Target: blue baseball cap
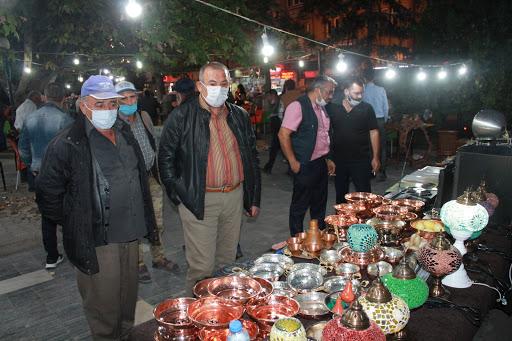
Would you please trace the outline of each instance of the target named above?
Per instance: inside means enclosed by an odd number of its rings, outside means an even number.
[[[93,75],[88,78],[83,84],[81,90],[81,97],[90,96],[96,99],[100,99],[101,100],[105,99],[120,98],[124,98],[116,92],[112,81],[109,77],[100,75]]]
[[[116,92],[119,94],[125,91],[133,91],[137,92],[137,91],[133,83],[126,81],[121,81],[116,84],[115,87]]]

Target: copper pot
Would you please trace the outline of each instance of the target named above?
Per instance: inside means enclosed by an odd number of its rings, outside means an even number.
[[[207,278],[196,283],[196,284],[193,289],[194,296],[198,298],[202,298],[204,297],[211,296],[211,295],[208,291],[208,284],[216,278]]]
[[[187,314],[190,320],[199,328],[220,329],[228,328],[229,323],[230,321],[240,319],[244,312],[244,306],[239,302],[234,300],[230,300],[214,296],[211,296],[199,299],[189,305],[187,309]]]
[[[294,299],[284,296],[271,295],[266,299],[262,301],[256,301],[252,300],[247,303],[247,314],[254,320],[255,320],[260,328],[261,333],[265,335],[269,333],[273,325],[279,318],[286,317],[293,317],[299,312],[300,308],[299,303]]]
[[[296,257],[301,255],[302,253],[303,248],[302,244],[288,244],[288,249],[292,255]]]
[[[327,233],[328,234],[324,234],[322,238],[324,242],[324,247],[327,249],[331,249],[335,242],[336,242],[337,238],[335,234],[331,234]]]
[[[245,303],[250,299],[256,297],[262,291],[261,285],[253,278],[246,276],[227,276],[223,277],[217,278],[208,284],[208,292],[215,296]]]
[[[158,325],[158,329],[157,334],[159,339],[168,340],[178,338],[185,340],[195,340],[198,330],[187,315],[187,309],[190,304],[197,300],[193,298],[177,298],[175,299],[167,299],[156,306],[153,311],[153,315]]]
[[[376,218],[386,221],[394,221],[401,220],[404,215],[408,213],[408,211],[407,207],[404,207],[396,205],[382,205],[382,206],[372,209],[375,214]]]
[[[424,202],[420,200],[406,199],[398,199],[392,201],[392,205],[396,205],[408,208],[409,211],[412,211],[417,213],[421,211],[425,204]]]
[[[309,244],[303,244],[303,248],[308,252],[311,257],[317,258],[323,248],[323,246],[322,244],[318,244],[313,243]]]

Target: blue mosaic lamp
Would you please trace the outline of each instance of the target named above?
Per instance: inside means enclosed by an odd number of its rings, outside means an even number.
[[[347,234],[347,240],[350,247],[353,251],[358,252],[365,253],[371,250],[377,243],[378,239],[378,235],[374,227],[370,225],[366,224],[354,224],[349,227]]]
[[[460,252],[462,256],[468,252],[463,242],[471,237],[473,233],[481,231],[487,225],[489,216],[487,211],[484,207],[477,203],[470,190],[466,190],[463,195],[454,200],[445,203],[441,208],[440,217],[445,226],[448,226],[452,235],[456,240],[454,245]],[[458,270],[444,278],[441,282],[447,286],[457,288],[469,288],[473,283],[468,276],[463,263],[462,263]]]

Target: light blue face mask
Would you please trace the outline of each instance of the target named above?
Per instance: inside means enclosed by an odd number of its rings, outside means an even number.
[[[130,116],[134,114],[137,110],[137,103],[136,103],[129,105],[125,104],[121,104],[119,108],[119,112],[124,115],[126,116]]]

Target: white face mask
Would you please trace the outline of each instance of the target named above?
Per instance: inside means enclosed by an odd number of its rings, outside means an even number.
[[[224,104],[228,97],[228,93],[229,89],[228,87],[216,86],[207,85],[201,82],[202,85],[206,87],[207,91],[207,97],[202,96],[206,102],[212,107],[220,107]]]
[[[319,91],[320,98],[317,97],[315,101],[316,101],[316,104],[322,107],[324,107],[328,104],[327,103],[323,97],[322,97],[320,89],[318,89]]]
[[[105,130],[112,128],[116,120],[117,116],[117,109],[107,110],[93,110],[86,106],[92,112],[92,116],[90,120],[94,127]]]
[[[348,92],[345,92],[347,99],[347,100],[352,107],[354,107],[360,104],[363,101],[359,100],[353,99]]]

